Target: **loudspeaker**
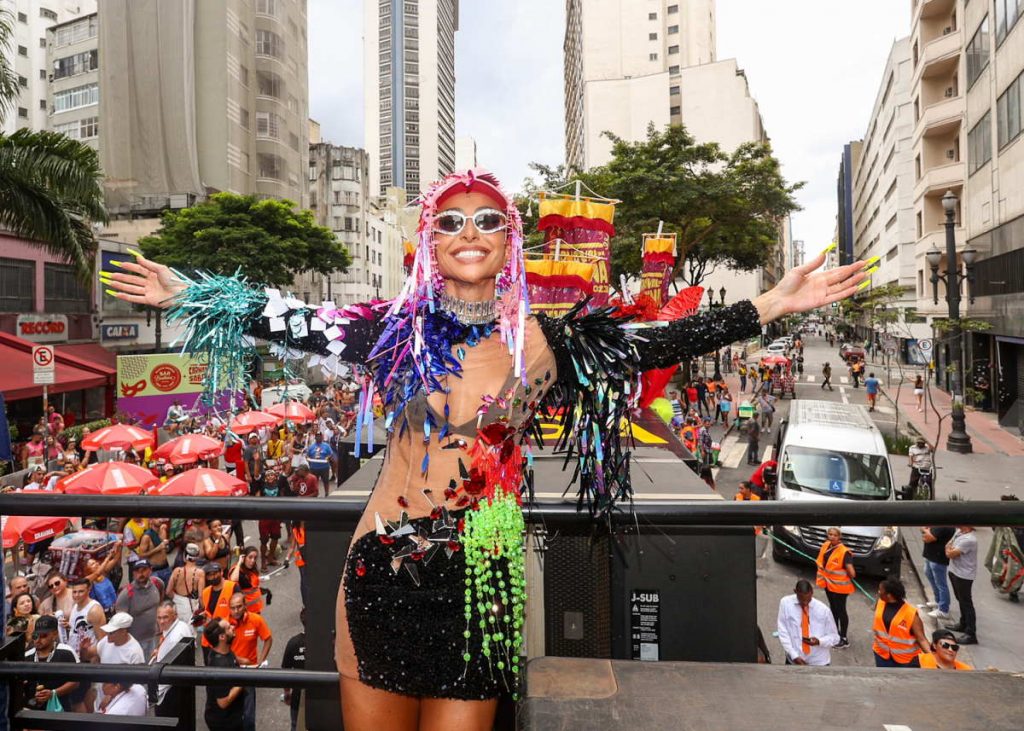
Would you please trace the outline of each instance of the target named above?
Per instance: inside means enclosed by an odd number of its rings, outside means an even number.
[[[589,533],[561,531],[547,542],[543,563],[544,579],[543,591],[545,655],[567,657],[611,658],[611,576],[609,560],[609,539],[606,535],[592,538]],[[590,528],[589,522],[581,518],[582,528]]]

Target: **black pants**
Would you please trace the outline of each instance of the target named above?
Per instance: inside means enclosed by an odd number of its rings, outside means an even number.
[[[829,606],[837,626],[840,638],[846,641],[849,624],[849,618],[847,610],[847,602],[848,594],[837,593],[826,590],[826,595]]]
[[[961,615],[960,621],[964,633],[968,635],[976,635],[976,615],[972,597],[972,588],[973,580],[960,578],[951,572],[948,575],[954,595],[959,604]]]

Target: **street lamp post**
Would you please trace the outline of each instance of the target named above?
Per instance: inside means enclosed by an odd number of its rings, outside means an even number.
[[[950,324],[951,362],[952,428],[947,440],[948,451],[960,453],[972,453],[972,440],[966,432],[962,373],[963,351],[962,332],[960,322],[960,286],[965,279],[970,284],[973,275],[972,266],[977,253],[972,249],[965,249],[961,255],[967,271],[964,275],[960,275],[955,241],[956,209],[959,198],[951,191],[947,191],[941,200],[945,212],[946,270],[944,276],[937,271],[943,254],[935,247],[925,255],[930,268],[934,303],[938,305],[938,281],[946,283],[946,298]]]
[[[721,381],[723,377],[721,371],[721,366],[720,349],[716,349],[715,353],[714,370],[713,377],[715,381]],[[713,310],[716,306],[714,302],[714,291],[710,288],[707,293],[709,302],[709,310]],[[720,307],[724,306],[726,293],[726,289],[723,285],[719,290],[720,302],[717,306]]]

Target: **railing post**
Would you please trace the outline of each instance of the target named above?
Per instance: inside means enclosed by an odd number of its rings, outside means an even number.
[[[15,713],[25,705],[24,689],[21,683],[8,683],[6,681],[1,683],[7,703],[3,704],[4,698],[0,697],[0,731],[7,731]],[[15,660],[24,660],[25,654],[25,635],[21,634],[8,638],[0,647],[0,662]]]

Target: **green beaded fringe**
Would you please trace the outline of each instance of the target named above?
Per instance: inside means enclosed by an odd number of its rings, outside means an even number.
[[[465,615],[466,621],[464,658],[467,669],[474,656],[469,649],[471,645],[485,657],[492,676],[497,672],[514,699],[518,699],[521,651],[523,640],[524,607],[526,598],[523,541],[525,526],[521,508],[515,495],[506,493],[480,503],[479,509],[466,511],[464,529],[461,538],[466,563]]]

